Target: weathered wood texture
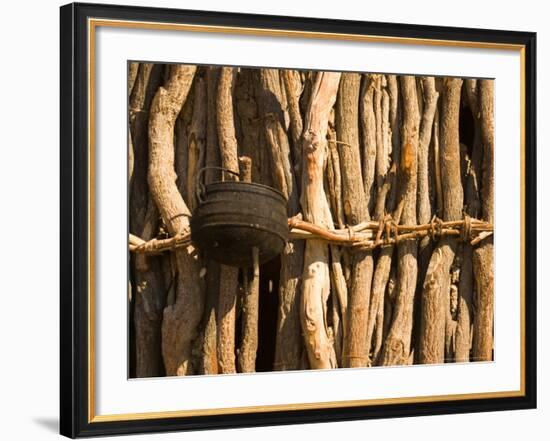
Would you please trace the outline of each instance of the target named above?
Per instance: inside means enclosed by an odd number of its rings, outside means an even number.
[[[494,81],[486,80],[380,74],[339,73],[273,69],[132,63],[128,65],[129,140],[128,144],[129,228],[130,232],[129,283],[131,370],[137,377],[376,366],[493,360],[494,281],[493,254],[494,215]],[[247,269],[220,265],[191,243],[190,218],[197,207],[197,176],[201,167],[210,167],[201,176],[201,184],[240,179],[274,187],[286,197],[290,237],[277,261]],[[240,173],[240,178],[214,168],[221,167]]]
[[[291,145],[285,123],[285,106],[284,95],[290,95],[293,109],[291,124],[294,135],[293,143],[299,143],[300,138],[295,132],[301,128],[301,117],[298,113],[296,91],[296,76],[289,72],[285,75],[283,86],[289,90],[284,94],[279,71],[275,69],[259,69],[258,93],[259,115],[263,122],[263,130],[275,187],[287,198],[288,216],[294,216],[300,212],[297,179],[300,170],[294,165],[291,152]],[[279,303],[274,366],[276,370],[298,369],[303,345],[300,330],[299,302],[301,286],[300,282],[303,268],[304,250],[304,241],[290,241],[286,245],[281,256],[281,268],[279,286]],[[298,155],[294,147],[294,158]]]
[[[217,344],[219,373],[236,373],[235,323],[236,311],[236,302],[238,287],[238,268],[221,265],[220,270],[219,295],[217,315]],[[218,82],[216,115],[217,121],[219,149],[222,167],[237,173],[239,172],[237,141],[235,131],[233,105],[233,94],[237,70],[227,67],[223,67],[220,72]],[[222,179],[230,181],[238,179],[235,175],[223,172]]]
[[[189,92],[196,69],[194,66],[179,66],[175,65],[170,67],[168,79],[157,91],[151,105],[149,123],[149,163],[148,182],[153,199],[170,234],[174,235],[188,231],[190,212],[176,186],[176,176],[174,170],[174,128],[175,120]],[[167,375],[184,375],[192,372],[191,359],[191,345],[197,334],[197,329],[203,310],[202,280],[199,275],[200,267],[195,249],[191,245],[175,252],[178,272],[175,302],[167,305],[164,311],[162,327],[162,352]]]
[[[302,189],[301,202],[304,219],[317,225],[332,226],[332,218],[323,186],[323,178],[327,152],[327,143],[326,138],[330,110],[335,102],[341,74],[335,73],[318,72],[312,86],[311,95],[304,120],[302,156],[303,160],[302,173]],[[305,247],[301,305],[300,310],[303,336],[310,367],[314,369],[336,368],[336,362],[334,348],[329,338],[326,320],[327,312],[327,302],[330,290],[328,246],[320,240],[308,240]]]
[[[417,243],[413,240],[407,240],[397,245],[397,291],[393,308],[393,319],[382,349],[380,365],[406,364],[410,363],[411,339],[413,320],[413,306],[416,287],[417,269]],[[420,120],[415,81],[414,77],[402,76],[400,80],[403,103],[403,117],[400,160],[398,171],[399,191],[399,202],[400,222],[406,224],[415,224],[417,219],[416,208],[417,178],[417,158],[419,142],[419,128]]]
[[[455,256],[457,241],[453,238],[442,238],[433,253],[428,266],[425,278],[422,295],[422,308],[418,356],[420,363],[443,363],[445,354],[445,327],[448,290],[450,289],[450,269]],[[441,113],[440,158],[442,185],[444,195],[443,204],[443,220],[456,220],[462,218],[463,202],[463,193],[460,169],[459,122],[460,103],[462,80],[457,78],[449,78],[444,80],[443,89],[443,97]]]
[[[335,121],[338,140],[338,151],[341,169],[343,206],[346,220],[348,225],[355,225],[361,222],[370,220],[368,209],[368,201],[365,195],[361,166],[361,155],[359,143],[359,95],[361,78],[359,74],[344,73],[341,78],[336,105]],[[360,251],[353,254],[351,271],[352,271],[346,320],[347,324],[344,334],[342,361],[344,367],[353,367],[368,366],[368,353],[366,341],[369,302],[373,268],[372,253],[368,251]]]
[[[492,360],[493,338],[494,291],[493,243],[492,237],[485,240],[473,253],[473,265],[476,283],[476,292],[474,328],[472,355],[473,360]],[[481,138],[483,149],[483,168],[481,192],[482,196],[481,210],[483,219],[493,223],[494,204],[494,108],[494,82],[490,80],[479,80],[479,99],[481,119]]]

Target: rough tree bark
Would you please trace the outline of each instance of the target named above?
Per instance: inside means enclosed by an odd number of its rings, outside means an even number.
[[[236,301],[238,286],[238,268],[220,265],[220,287],[217,316],[217,345],[219,373],[236,373],[235,354],[235,327]],[[233,94],[236,72],[234,68],[222,67],[219,75],[216,112],[221,166],[234,172],[239,173],[237,141],[235,134],[233,106]],[[227,173],[224,180],[235,180],[236,176]]]
[[[235,99],[236,119],[238,120],[240,128],[240,133],[237,133],[239,149],[240,154],[250,157],[252,161],[252,181],[270,186],[272,181],[265,178],[270,177],[270,164],[269,156],[261,141],[262,137],[263,125],[259,114],[257,94],[257,76],[255,70],[242,69],[237,76],[237,82],[235,88]]]
[[[348,294],[347,284],[342,263],[343,258],[343,254],[340,246],[332,244],[329,247],[330,253],[331,269],[330,274],[331,278],[332,308],[332,322],[334,345],[338,366],[342,366],[342,356],[344,337],[344,333],[347,328],[347,316]],[[333,120],[334,112],[331,112],[331,118],[329,122],[327,162],[326,171],[326,187],[328,191],[331,209],[334,216],[334,221],[338,228],[345,228],[344,212],[342,198],[342,190],[341,169],[337,145],[337,136]]]
[[[473,247],[469,244],[463,244],[462,263],[460,271],[460,277],[458,289],[458,302],[457,323],[455,337],[455,362],[468,362],[470,359],[470,354],[472,334],[471,330],[473,318],[473,310],[472,306],[473,298],[473,270],[472,266],[473,252]]]
[[[217,345],[217,329],[216,325],[220,275],[220,265],[206,256],[206,268],[205,309],[203,317],[203,334],[202,353],[200,365],[200,374],[218,374]],[[210,167],[221,166],[218,144],[216,113],[217,90],[220,67],[208,67],[206,71],[206,92],[207,98],[205,160],[205,166]],[[218,180],[219,174],[217,170],[209,169],[204,172],[204,183],[208,184]]]
[[[475,250],[473,254],[473,265],[476,283],[474,331],[474,337],[471,357],[475,360],[492,360],[493,342],[494,289],[493,256],[493,240],[491,236],[482,242]],[[479,97],[481,120],[481,137],[483,149],[483,167],[481,192],[482,196],[481,212],[483,220],[493,223],[493,210],[494,192],[493,188],[494,160],[494,80],[479,80]]]
[[[139,235],[143,230],[143,225],[147,208],[148,188],[147,182],[148,164],[148,125],[151,102],[162,80],[163,66],[149,63],[140,63],[132,91],[129,100],[129,115],[130,133],[132,140],[132,153],[133,157],[132,178],[130,184],[130,205],[129,220],[130,232]]]
[[[381,246],[374,272],[371,293],[371,303],[369,311],[369,322],[367,334],[371,364],[378,364],[380,360],[382,337],[387,334],[390,325],[392,301],[385,295],[390,278],[394,245]],[[396,75],[387,75],[387,89],[389,100],[389,124],[391,135],[391,153],[393,165],[389,174],[378,176],[376,181],[381,183],[381,187],[377,187],[377,193],[374,211],[374,218],[379,221],[384,220],[386,213],[394,214],[397,192],[396,166],[399,162],[400,145],[400,104],[398,83]],[[376,129],[373,109],[372,123],[366,128],[374,133]],[[393,222],[399,222],[399,218],[395,218]],[[393,288],[387,291],[394,292]]]
[[[362,157],[362,173],[365,197],[370,201],[369,212],[374,208],[372,206],[375,199],[376,188],[375,175],[376,160],[377,154],[376,131],[376,120],[374,106],[374,90],[376,86],[376,75],[365,75],[363,79],[360,101],[360,117],[362,136],[361,135]]]
[[[128,94],[129,96],[134,86],[139,66],[139,63],[135,62],[129,62],[128,65]]]
[[[151,105],[149,124],[149,167],[148,180],[150,191],[170,234],[174,235],[189,231],[189,210],[177,189],[174,168],[174,128],[175,120],[188,94],[196,68],[192,66],[174,66],[170,67],[168,79],[164,86],[159,88]],[[167,375],[183,375],[192,373],[192,367],[190,363],[192,343],[197,334],[197,327],[203,312],[202,281],[199,275],[200,267],[193,245],[175,251],[178,273],[175,303],[165,307],[162,327],[162,352]]]
[[[187,206],[190,207],[190,202],[187,185],[188,177],[189,147],[189,131],[193,110],[194,87],[191,87],[183,107],[176,120],[175,127],[175,157],[174,168],[177,176],[176,181],[176,185],[184,200]]]
[[[384,295],[390,273],[393,250],[393,245],[386,245],[381,247],[376,264],[372,283],[367,332],[367,350],[370,364],[376,364],[378,359],[381,346],[381,334],[383,329],[384,313]],[[383,222],[386,216],[386,206],[390,187],[395,185],[395,169],[390,172],[384,167],[378,167],[376,172],[377,192],[373,218]],[[389,157],[385,160],[379,159],[381,163],[389,163],[391,157],[390,153],[392,149],[390,138],[391,132],[389,128],[389,95],[385,89],[382,93],[383,100],[380,109],[382,114],[380,128],[387,132],[384,150]],[[374,121],[365,127],[370,131],[375,131]],[[392,212],[394,208],[392,203],[387,208],[387,212]],[[375,335],[375,326],[378,330]]]
[[[130,139],[129,152],[131,156],[131,169],[129,173],[129,184],[132,189],[132,208],[131,215],[135,216],[131,225],[135,228],[142,228],[140,235],[145,241],[157,235],[158,212],[149,194],[146,178],[148,159],[147,122],[149,106],[158,85],[160,69],[148,64],[130,63],[130,74],[135,74],[129,99],[130,107]],[[135,301],[134,308],[135,352],[136,356],[135,375],[139,377],[152,377],[161,375],[163,371],[161,348],[161,332],[162,312],[165,305],[166,295],[162,279],[159,275],[160,267],[159,257],[134,256],[134,281]],[[134,159],[136,159],[136,174],[139,181],[133,186]],[[136,140],[136,158],[134,158],[134,146],[132,139]],[[143,215],[142,219],[137,217]]]
[[[197,204],[196,197],[196,177],[199,170],[204,164],[206,136],[206,113],[207,107],[206,86],[204,77],[197,75],[194,82],[194,90],[193,111],[189,128],[188,143],[188,155],[186,181],[186,187],[189,205],[189,209],[193,212]]]
[[[445,329],[448,292],[450,288],[450,269],[455,256],[457,242],[455,238],[444,237],[440,240],[432,255],[427,270],[422,293],[422,305],[418,355],[419,363],[443,363],[445,354]],[[463,193],[460,168],[459,122],[459,114],[462,80],[458,78],[445,78],[443,82],[443,98],[441,112],[440,154],[441,181],[444,194],[443,203],[443,220],[461,220],[463,210]]]
[[[417,200],[417,220],[419,224],[425,224],[430,222],[433,214],[433,209],[431,204],[429,186],[429,168],[428,164],[430,143],[433,130],[433,123],[439,95],[435,88],[435,81],[433,77],[422,77],[423,99],[424,104],[420,129],[418,160],[418,177]],[[425,250],[429,250],[429,237],[424,240],[420,241],[418,250],[421,274],[422,276],[422,262],[430,260],[425,257]]]
[[[456,362],[468,362],[470,359],[470,355],[472,335],[473,312],[473,298],[474,284],[472,263],[473,255],[473,246],[467,242],[463,244],[462,251],[460,273],[458,287],[457,321],[455,335],[455,352],[454,357]],[[461,143],[461,164],[464,188],[465,208],[466,215],[476,218],[478,217],[479,197],[477,179],[468,151],[468,147]]]
[[[132,179],[134,163],[134,151],[133,147],[132,136],[129,129],[128,134],[128,184],[130,189],[130,184]],[[139,63],[135,62],[130,62],[128,65],[128,97],[130,97],[134,86],[139,66]]]
[[[161,330],[163,311],[166,301],[166,293],[160,273],[160,262],[158,256],[147,256],[142,254],[136,256],[135,261],[136,272],[135,277],[135,288],[136,294],[135,299],[134,318],[136,337],[136,376],[140,378],[147,377],[156,377],[162,375],[163,370]],[[144,227],[141,237],[146,241],[154,238],[157,232],[158,212],[151,197],[148,203]]]
[[[252,249],[252,268],[243,268],[243,276],[245,289],[242,307],[242,322],[241,343],[238,354],[238,362],[239,372],[255,372],[256,356],[258,345],[258,319],[259,297],[259,279],[260,275],[259,260],[259,251],[256,247]],[[245,182],[251,182],[251,159],[248,157],[239,157],[240,173],[240,179]]]
[[[430,154],[430,148],[433,131],[433,126],[439,95],[435,87],[435,79],[432,77],[423,77],[417,79],[417,89],[419,92],[419,101],[422,105],[418,158],[418,177],[417,200],[417,223],[422,224],[429,223],[433,216],[434,210],[430,193],[430,166],[429,162]],[[417,293],[415,297],[414,314],[415,325],[414,334],[414,339],[417,344],[419,340],[420,325],[421,297],[422,286],[433,249],[433,241],[428,235],[418,241],[418,260]]]
[[[301,165],[302,161],[301,154],[301,139],[303,128],[303,122],[299,105],[299,99],[303,89],[299,71],[283,69],[285,70],[281,70],[281,74],[287,98],[292,146],[293,168],[296,176],[300,176]],[[299,181],[297,178],[296,182],[298,185]]]
[[[464,79],[464,86],[468,103],[474,122],[474,136],[472,148],[471,163],[471,174],[475,179],[471,183],[474,187],[475,192],[470,209],[479,214],[481,209],[480,202],[480,188],[482,177],[482,173],[483,149],[481,137],[482,130],[481,127],[482,122],[481,119],[479,89],[480,82],[475,79]]]
[[[338,144],[338,151],[340,160],[342,183],[344,212],[348,225],[355,225],[360,222],[370,220],[368,209],[368,201],[365,195],[361,167],[361,156],[359,144],[359,95],[361,78],[359,74],[345,73],[341,77],[335,114],[336,130],[339,139]],[[351,367],[368,366],[368,355],[366,341],[368,314],[373,267],[372,252],[368,251],[356,251],[352,257],[352,273],[347,312],[347,328],[344,334],[342,361],[344,367]]]
[[[470,155],[467,145],[462,151],[463,179],[465,198],[465,211],[469,216],[478,218],[480,213],[479,184],[482,157],[481,134],[481,124],[479,107],[478,84],[476,79],[465,79],[464,84],[469,108],[474,120],[474,137]],[[473,304],[474,281],[472,264],[473,256],[473,248],[470,244],[464,243],[458,291],[458,302],[457,325],[455,339],[455,362],[470,362],[470,356],[472,340],[472,327],[474,314]]]
[[[275,179],[275,187],[284,194],[288,201],[290,215],[296,214],[298,209],[298,196],[294,173],[291,164],[290,146],[285,127],[284,116],[284,109],[282,101],[282,92],[280,86],[279,73],[277,69],[259,69],[259,85],[258,89],[259,109],[259,114],[264,123],[264,130],[267,147],[271,157],[271,171]]]
[[[417,244],[415,240],[407,240],[397,245],[397,291],[393,308],[393,319],[382,349],[380,365],[398,365],[410,363],[411,338],[413,321],[413,305],[417,274]],[[420,120],[416,90],[415,78],[407,75],[400,78],[403,103],[403,123],[402,127],[400,161],[398,172],[400,199],[398,210],[401,214],[393,217],[399,217],[403,224],[416,224],[417,162],[417,155],[419,140],[419,126]]]
[[[330,110],[335,103],[340,77],[339,73],[318,72],[312,86],[311,95],[304,120],[302,160],[303,158],[302,177],[302,191],[301,202],[304,220],[326,227],[332,227],[332,218],[323,186],[323,177],[327,151],[326,137]],[[314,369],[336,368],[336,363],[334,349],[329,339],[326,320],[326,305],[330,288],[328,253],[328,246],[320,240],[308,240],[305,247],[301,305],[300,310],[302,329],[310,367]]]

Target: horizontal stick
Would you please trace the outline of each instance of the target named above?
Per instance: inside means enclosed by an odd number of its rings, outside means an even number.
[[[476,245],[484,239],[493,234],[493,224],[466,216],[464,220],[444,221],[434,218],[431,223],[420,225],[396,225],[390,217],[380,222],[373,221],[363,222],[347,228],[330,230],[302,220],[297,217],[293,217],[288,220],[290,232],[289,238],[293,240],[320,240],[344,246],[350,246],[354,249],[371,249],[381,246],[396,244],[404,240],[418,239],[429,236],[434,240],[439,237],[448,236],[460,237],[472,245]],[[190,232],[184,232],[170,238],[162,239],[155,238],[147,242],[133,234],[129,234],[129,250],[136,253],[151,254],[157,254],[187,246],[192,242]]]
[[[162,252],[176,249],[187,246],[191,243],[191,236],[189,232],[184,232],[170,238],[162,239],[158,239],[156,238],[146,241],[132,234],[129,235],[129,251],[144,254],[158,254]]]

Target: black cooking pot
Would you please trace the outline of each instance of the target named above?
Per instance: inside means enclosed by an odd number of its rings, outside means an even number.
[[[205,186],[197,184],[199,204],[191,218],[191,237],[196,246],[206,253],[207,257],[224,264],[233,266],[246,267],[252,265],[252,247],[258,247],[260,263],[264,263],[281,253],[288,237],[287,203],[283,194],[271,187],[255,183],[222,180]],[[197,178],[199,183],[202,172],[210,167],[200,169]],[[236,174],[230,170],[214,167],[221,170]]]

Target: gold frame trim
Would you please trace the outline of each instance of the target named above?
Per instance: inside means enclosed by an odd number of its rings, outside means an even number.
[[[88,422],[92,423],[184,417],[222,415],[297,410],[320,409],[395,404],[405,404],[476,399],[501,398],[525,396],[525,146],[525,91],[525,45],[467,41],[413,38],[339,33],[330,33],[224,26],[197,25],[100,19],[89,18],[88,23],[88,123],[89,127],[88,140],[89,181],[88,210],[89,239],[88,320]],[[97,27],[106,27],[211,33],[218,33],[259,36],[322,39],[379,43],[430,46],[474,48],[516,51],[520,53],[520,196],[521,217],[520,248],[521,254],[520,267],[520,390],[479,393],[473,393],[339,401],[221,408],[101,415],[95,414],[95,212],[95,44],[95,33]]]

